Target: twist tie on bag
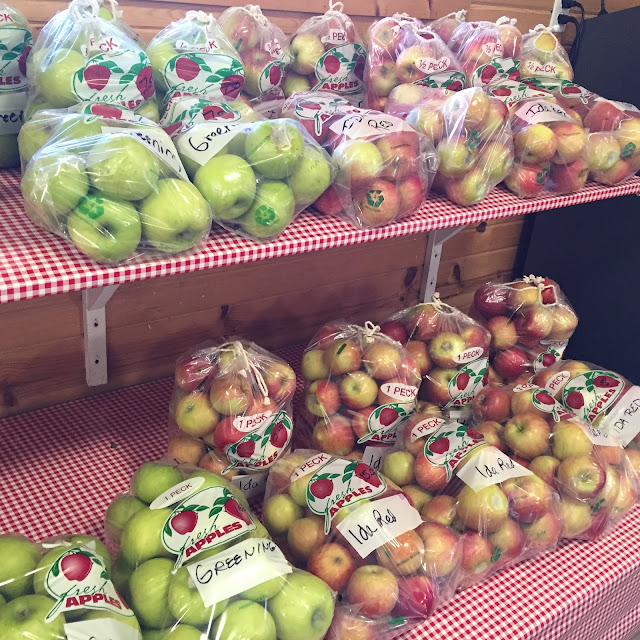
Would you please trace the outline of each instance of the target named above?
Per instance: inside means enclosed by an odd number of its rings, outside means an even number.
[[[240,370],[239,374],[248,379],[248,371],[251,371],[254,375],[259,388],[263,396],[263,404],[268,404],[269,400],[269,393],[263,377],[257,366],[250,360],[246,350],[240,341],[235,341],[232,343],[226,343],[220,347],[219,351],[232,353],[243,362],[245,368]]]
[[[374,342],[374,336],[380,333],[381,330],[379,326],[374,324],[370,321],[366,321],[363,326],[364,341],[368,343]]]
[[[343,2],[339,1],[334,2],[333,0],[329,0],[329,8],[326,14],[343,14],[344,8]]]
[[[534,285],[538,288],[538,294],[539,302],[542,303],[542,292],[545,286],[543,282],[544,278],[540,276],[535,276],[533,273],[528,276],[524,276],[522,279],[523,282]]]
[[[208,30],[212,30],[214,26],[215,22],[214,17],[212,13],[207,13],[201,10],[191,10],[186,12],[186,19],[192,22],[196,22],[197,21],[205,24]]]
[[[439,292],[434,292],[432,299],[432,303],[435,309],[440,313],[456,313],[457,310],[453,307],[441,301]]]
[[[551,29],[550,29],[546,26],[542,24],[537,24],[534,28],[530,30],[528,35],[532,35],[545,32],[551,32]]]
[[[466,20],[467,9],[461,9],[454,14],[456,19],[456,20],[461,21],[461,22]]]
[[[122,13],[123,12],[118,9],[119,6],[117,1],[115,0],[109,0],[110,8],[114,19],[119,19],[122,17]]]
[[[510,18],[506,16],[502,16],[497,20],[495,24],[498,26],[508,25],[515,26],[517,22],[517,18]]]
[[[69,14],[73,20],[77,22],[89,19],[98,19],[99,16],[100,6],[97,0],[72,0],[69,6]],[[90,8],[90,12],[86,10]]]
[[[245,5],[244,10],[248,15],[254,19],[254,21],[264,27],[268,27],[268,22],[266,18],[262,12],[259,5]]]

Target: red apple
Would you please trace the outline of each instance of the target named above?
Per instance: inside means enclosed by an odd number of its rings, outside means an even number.
[[[398,588],[399,592],[396,610],[398,615],[414,618],[427,618],[433,611],[435,606],[437,589],[428,577],[421,575],[398,579]]]
[[[488,353],[491,338],[490,334],[486,329],[476,323],[467,325],[460,333],[460,334],[464,340],[467,348],[472,348],[476,347],[482,349],[484,354]]]
[[[611,168],[605,171],[594,171],[590,174],[594,180],[599,183],[611,186],[618,184],[633,174],[634,170],[628,160],[623,159],[619,159]]]
[[[316,380],[310,384],[305,396],[305,405],[307,409],[312,415],[320,417],[333,415],[338,411],[340,404],[340,399],[339,390],[337,384],[330,380]]]
[[[193,391],[206,379],[211,379],[215,377],[217,372],[217,366],[207,357],[203,355],[201,356],[195,356],[181,361],[177,364],[175,372],[175,380],[177,385],[183,390],[189,393]]]
[[[557,458],[549,455],[543,455],[535,458],[529,464],[528,468],[550,486],[555,489],[555,475],[560,462]]]
[[[549,511],[533,523],[528,525],[523,525],[523,529],[528,548],[534,551],[538,551],[547,550],[553,548],[557,543],[561,533],[561,522],[553,511]]]
[[[550,429],[548,424],[545,419],[537,415],[531,414],[517,414],[507,421],[503,428],[502,437],[505,442],[515,454],[528,460],[530,460],[546,453],[549,447]]]
[[[484,421],[475,427],[474,427],[477,432],[483,435],[485,442],[493,446],[502,451],[506,451],[506,447],[499,435],[499,430],[496,425],[501,429],[503,427],[499,423],[492,421]]]
[[[559,305],[554,308],[552,314],[552,328],[547,337],[553,340],[568,340],[573,334],[578,323],[578,318],[572,309],[567,306]]]
[[[439,491],[445,488],[447,483],[446,471],[444,467],[432,464],[425,456],[423,452],[416,457],[414,468],[415,479],[421,487],[430,491]]]
[[[587,143],[587,135],[583,128],[576,123],[566,122],[552,123],[551,127],[555,136],[556,146],[556,153],[553,159],[554,163],[562,164],[566,165],[572,163],[582,156],[584,150]]]
[[[441,332],[441,313],[430,303],[425,303],[413,308],[411,312],[406,319],[407,329],[411,339],[429,341]]]
[[[331,374],[336,375],[340,375],[356,371],[360,368],[362,356],[362,352],[359,346],[354,342],[350,340],[336,340],[326,348],[324,355],[324,361]]]
[[[391,17],[386,17],[376,22],[370,27],[369,38],[371,45],[382,48],[385,52],[394,57],[396,56],[398,47],[404,38],[404,31],[400,26],[397,20]]]
[[[337,190],[334,185],[330,185],[313,203],[313,207],[322,213],[326,214],[335,215],[343,211],[344,208]]]
[[[491,348],[494,350],[502,350],[514,346],[517,342],[518,336],[516,331],[516,327],[511,318],[504,316],[493,316],[486,322],[486,327],[491,334]]]
[[[312,553],[307,564],[307,570],[319,577],[332,589],[337,592],[342,591],[356,568],[354,560],[351,554],[342,545],[335,543],[329,543],[316,548]]]
[[[335,415],[325,420],[321,420],[315,425],[312,439],[314,448],[332,455],[345,455],[351,452],[355,446],[354,434],[349,420],[339,415]]]
[[[437,495],[421,509],[421,515],[426,522],[435,522],[447,526],[451,525],[456,515],[456,501],[452,496],[442,495]]]
[[[510,516],[519,522],[529,524],[540,518],[551,506],[553,498],[550,486],[535,474],[516,478],[511,478],[502,483],[501,487],[508,499]]]
[[[348,603],[356,608],[361,615],[372,617],[381,617],[389,614],[395,606],[398,599],[399,590],[396,578],[388,569],[377,565],[366,565],[356,569],[348,581],[346,594]]]
[[[553,164],[550,171],[549,176],[553,191],[556,193],[565,194],[572,193],[582,188],[586,183],[589,173],[589,168],[586,162],[581,158],[579,158],[569,164]]]
[[[457,359],[466,347],[464,339],[456,333],[448,332],[442,332],[430,342],[428,351],[431,359],[436,366],[443,368],[452,368],[459,364]]]
[[[408,335],[402,323],[398,321],[388,321],[381,324],[380,327],[381,332],[404,345],[408,339]]]
[[[411,340],[406,343],[405,347],[412,357],[418,368],[422,377],[431,370],[433,364],[429,356],[426,344],[423,341]]]
[[[475,415],[482,420],[488,420],[500,423],[506,422],[510,415],[510,406],[511,402],[509,394],[503,387],[486,387],[478,392],[473,402],[473,410]]]
[[[519,164],[513,168],[509,175],[505,178],[504,182],[508,189],[521,198],[531,198],[539,196],[545,188],[549,170],[548,166],[537,164]]]
[[[541,306],[529,306],[519,309],[514,316],[514,322],[518,336],[522,339],[538,341],[548,336],[552,328],[552,318],[553,312]]]
[[[592,132],[608,132],[616,130],[619,126],[621,122],[625,117],[624,113],[609,101],[598,101],[591,109],[584,119],[584,127]]]
[[[462,535],[463,550],[461,566],[465,573],[472,574],[472,578],[467,583],[472,584],[478,577],[490,570],[493,553],[493,545],[488,538],[484,537],[478,533],[471,531],[467,531]]]
[[[270,396],[273,400],[279,403],[290,397],[294,394],[296,387],[296,377],[294,371],[288,364],[279,362],[273,362],[267,369],[263,377]]]
[[[430,402],[432,402],[441,406],[445,406],[449,403],[451,399],[448,392],[448,387],[450,380],[458,374],[458,369],[432,369],[425,378],[420,389],[420,397]]]
[[[399,183],[397,187],[400,198],[400,206],[399,211],[401,215],[406,215],[418,209],[425,199],[426,193],[426,186],[419,174],[413,173]]]
[[[531,363],[526,353],[517,347],[513,347],[499,352],[495,357],[493,365],[498,374],[508,381],[514,380],[524,373],[531,370]]]
[[[522,553],[525,542],[525,537],[521,528],[517,522],[510,518],[508,518],[497,531],[489,536],[490,541],[494,547],[500,550],[500,555],[497,562],[501,565],[508,563],[518,558]]]
[[[399,213],[400,207],[400,196],[394,184],[382,179],[376,179],[366,188],[356,193],[354,200],[359,212],[359,218],[366,225],[372,227],[377,227],[386,225],[393,221]]]
[[[585,455],[576,455],[563,460],[558,468],[556,476],[556,483],[560,492],[573,499],[584,500],[595,496],[604,488],[606,477],[604,468],[593,456]]]
[[[424,544],[424,561],[429,574],[439,578],[449,574],[455,569],[460,560],[460,549],[457,536],[446,526],[440,523],[432,522],[424,522],[415,530],[422,539]]]
[[[376,550],[376,555],[379,565],[386,568],[394,574],[401,576],[411,575],[421,568],[424,558],[424,544],[421,537],[414,530],[410,530],[397,536],[389,542],[384,544]]]

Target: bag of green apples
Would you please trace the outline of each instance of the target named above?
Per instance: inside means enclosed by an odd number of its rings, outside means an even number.
[[[107,510],[105,523],[108,540],[120,547],[116,565],[120,590],[129,594],[129,602],[145,634],[151,632],[171,638],[241,638],[245,640],[320,640],[328,628],[334,613],[334,595],[327,585],[311,574],[293,569],[265,529],[251,512],[241,491],[217,474],[190,466],[161,461],[143,464],[133,475],[129,491],[116,497]]]
[[[36,224],[71,241],[79,251],[99,262],[112,263],[128,260],[137,254],[154,251],[172,254],[189,249],[208,234],[212,222],[208,204],[189,180],[171,139],[156,123],[121,108],[105,105],[84,105],[79,112],[59,116],[55,111],[42,113],[42,120],[33,119],[27,125],[42,126],[45,138],[48,120],[56,123],[52,136],[27,164],[21,183],[26,213]],[[35,132],[33,142],[37,147]]]
[[[156,35],[148,45],[147,52],[153,68],[153,75],[158,92],[168,97],[175,93],[201,95],[216,99],[236,99],[243,88],[244,78],[244,70],[240,57],[214,18],[212,14],[201,11],[187,11],[185,17],[171,23]]]
[[[256,241],[271,241],[281,234],[300,212],[313,203],[332,183],[335,171],[330,157],[308,134],[300,123],[288,118],[251,122],[238,111],[228,107],[211,121],[198,124],[178,137],[175,145],[193,174],[193,182],[211,207],[214,219],[220,226]]]
[[[28,61],[27,70],[29,89],[28,119],[40,109],[69,107],[79,102],[104,102],[158,117],[151,65],[147,56],[137,43],[115,24],[99,16],[100,7],[97,0],[72,0],[67,11],[60,12],[43,27],[36,41]]]
[[[381,331],[403,344],[412,357],[420,372],[422,379],[419,396],[423,400],[436,405],[440,408],[456,414],[456,419],[460,419],[465,407],[469,406],[475,396],[487,382],[490,334],[484,327],[459,310],[440,301],[439,294],[434,293],[433,301],[405,309],[393,315],[381,325]]]
[[[142,640],[140,626],[136,616],[116,587],[112,577],[111,558],[107,549],[98,539],[83,535],[57,536],[35,543],[25,537],[14,534],[5,534],[0,536],[0,636],[4,640],[33,640],[43,638],[50,640],[71,640],[94,637],[112,637],[121,640]]]
[[[453,595],[457,586],[461,553],[460,539],[453,530],[438,523],[424,523],[409,497],[387,478],[362,461],[335,457],[318,451],[301,449],[282,458],[270,469],[263,512],[263,521],[276,542],[283,547],[294,564],[318,576],[339,594],[340,603],[327,639],[338,640],[355,637],[370,638],[396,637],[410,625],[422,621]]]
[[[491,364],[498,375],[507,382],[520,381],[525,382],[535,373],[551,365],[562,357],[568,343],[578,324],[578,318],[558,283],[547,277],[530,275],[517,280],[505,283],[491,282],[478,288],[474,294],[471,316],[480,320],[491,334]]]
[[[292,433],[292,403],[296,385],[296,377],[293,370],[286,362],[252,342],[230,338],[220,343],[204,343],[179,357],[175,372],[175,386],[169,412],[169,440],[180,439],[186,435],[198,439],[212,450],[195,461],[200,466],[219,473],[241,488],[248,498],[263,495],[268,468],[289,449]]]
[[[546,80],[564,80],[569,82],[573,80],[573,70],[567,52],[551,29],[540,24],[523,36],[522,41],[520,64],[520,78],[524,81],[539,79]]]
[[[561,535],[560,500],[557,492],[518,460],[511,457],[492,444],[492,440],[474,428],[453,421],[439,413],[435,405],[419,405],[416,412],[400,426],[399,449],[385,458],[388,467],[392,463],[407,469],[407,479],[413,476],[420,489],[429,493],[424,498],[420,516],[427,522],[434,522],[454,528],[462,536],[461,586],[465,588],[485,579],[495,572],[535,555],[554,549]],[[412,492],[420,495],[415,487]]]
[[[331,455],[354,456],[375,468],[380,468],[382,458],[396,440],[396,430],[402,419],[410,413],[415,405],[420,384],[420,371],[410,352],[398,342],[381,332],[379,327],[368,321],[362,326],[336,321],[324,325],[314,336],[305,351],[302,361],[302,373],[304,380],[304,406],[300,412],[308,429],[302,442]]]
[[[288,50],[288,41],[282,30],[266,18],[258,5],[246,5],[237,7],[229,7],[219,17],[219,25],[242,58],[245,75],[245,80],[242,91],[247,98],[264,100],[279,98],[284,95],[281,83],[291,60]]]
[[[560,404],[548,390],[535,384],[526,383],[513,386],[492,385],[479,392],[473,403],[474,427],[489,442],[537,475],[560,494],[559,512],[561,523],[561,538],[589,540],[603,537],[634,504],[637,494],[637,480],[635,471],[617,439],[599,431]],[[542,375],[546,378],[549,374],[545,371]]]
[[[20,12],[0,1],[0,47],[1,51],[0,64],[0,169],[13,168],[20,166],[17,138],[24,119],[24,111],[27,99],[26,59],[31,49],[32,37],[28,21]]]

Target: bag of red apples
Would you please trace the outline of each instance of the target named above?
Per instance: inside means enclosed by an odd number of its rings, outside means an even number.
[[[420,385],[420,371],[410,352],[398,342],[381,332],[380,328],[369,322],[362,326],[336,321],[325,325],[315,334],[305,351],[302,361],[302,373],[304,380],[304,407],[300,411],[309,431],[305,442],[312,444],[313,448],[334,455],[346,456],[355,455],[378,469],[384,451],[395,442],[397,425],[413,410]]]
[[[489,283],[476,290],[471,311],[472,316],[481,320],[491,334],[491,364],[498,376],[507,382],[518,380],[525,381],[534,373],[551,365],[562,357],[569,339],[573,334],[578,323],[578,317],[557,283],[551,279],[531,275],[508,283]]]
[[[374,23],[369,30],[367,61],[365,69],[365,83],[367,88],[366,105],[382,112],[385,108],[391,91],[397,86],[404,83],[417,84],[435,88],[458,90],[464,87],[465,77],[456,58],[436,33],[425,29],[424,25],[419,21],[404,15],[396,14],[392,17],[385,17]]]
[[[405,309],[393,315],[380,326],[382,331],[405,346],[418,368],[423,379],[419,394],[420,398],[445,410],[453,410],[470,405],[475,395],[485,385],[488,374],[488,365],[490,333],[477,322],[457,309],[440,301],[438,293],[433,295],[433,301]]]
[[[67,535],[48,538],[36,543],[19,534],[6,533],[0,536],[0,636],[5,640],[32,640],[43,638],[54,640],[74,640],[81,638],[113,637],[122,640],[141,640],[140,626],[136,616],[112,581],[112,563],[108,550],[99,539],[84,535]]]
[[[288,449],[292,434],[292,403],[296,385],[296,377],[292,368],[284,361],[252,342],[231,338],[219,344],[205,343],[183,354],[177,362],[175,373],[175,385],[169,413],[169,455],[181,462],[192,463],[222,475],[244,491],[248,497],[261,495],[265,487],[267,469]]]
[[[105,525],[109,542],[120,550],[114,568],[114,582],[121,593],[125,593],[145,636],[194,640],[205,638],[254,638],[258,628],[262,637],[274,640],[322,640],[333,619],[335,595],[325,583],[308,572],[294,569],[249,508],[242,493],[218,474],[189,466],[160,461],[143,464],[131,478],[129,491],[115,497],[106,512]],[[130,640],[123,634],[113,634],[113,639]]]
[[[430,142],[401,119],[380,112],[353,107],[342,98],[326,92],[296,93],[284,102],[282,115],[297,119],[331,155],[338,172],[335,181],[314,203],[314,208],[323,213],[343,216],[360,228],[380,227],[398,220],[416,211],[425,199],[431,185],[437,164],[436,152]]]
[[[435,115],[431,105],[414,109],[406,118],[419,132],[434,138],[439,157],[438,172],[434,186],[445,193],[448,199],[459,205],[471,205],[479,202],[510,173],[513,165],[514,151],[506,106],[495,98],[490,98],[480,87],[461,91],[446,98],[437,108],[439,115]]]
[[[560,494],[561,537],[586,540],[601,538],[634,505],[637,495],[637,477],[617,438],[600,431],[565,408],[552,396],[549,390],[534,384],[527,383],[509,387],[496,385],[485,388],[476,397],[473,403],[474,427],[489,442],[535,474]],[[535,377],[547,378],[550,373],[546,370]]]
[[[520,463],[493,445],[481,432],[445,417],[433,404],[419,404],[414,414],[400,426],[397,449],[384,459],[383,472],[391,471],[393,477],[399,469],[410,486],[401,487],[421,505],[421,515],[424,521],[451,527],[462,536],[462,550],[460,587],[466,588],[488,577],[493,573],[539,553],[554,549],[562,532],[557,492]]]
[[[427,28],[437,34],[442,39],[444,43],[448,45],[457,27],[465,21],[467,11],[463,9],[456,12],[452,12],[433,21],[428,24]]]
[[[290,62],[287,39],[281,28],[266,19],[258,5],[246,5],[227,8],[219,17],[218,22],[222,30],[241,56],[244,69],[244,84],[241,91],[248,99],[271,99],[283,96],[281,83]]]
[[[439,140],[442,135],[442,115],[437,108],[441,104],[455,92],[445,89],[432,88],[420,85],[403,83],[397,86],[392,90],[385,108],[385,113],[404,119],[415,109],[421,108],[422,118],[419,125],[417,117],[411,125],[428,137],[432,143]]]
[[[343,12],[343,3],[330,1],[328,10],[325,14],[309,18],[297,29],[290,42],[291,64],[283,83],[284,93],[287,98],[296,92],[321,91],[329,91],[342,97],[354,106],[362,106],[364,99],[364,88],[363,79],[365,63],[365,52],[362,40],[351,18]]]
[[[270,471],[263,513],[263,519],[275,542],[284,549],[293,564],[321,578],[339,594],[339,603],[327,640],[345,640],[349,638],[395,638],[407,626],[424,620],[441,604],[452,596],[457,585],[461,553],[459,537],[451,528],[438,523],[424,522],[408,497],[395,484],[361,461],[336,457],[313,450],[298,450],[277,461]]]

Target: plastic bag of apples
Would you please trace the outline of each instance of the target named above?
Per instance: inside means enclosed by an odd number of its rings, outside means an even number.
[[[465,77],[456,58],[436,33],[426,29],[420,21],[397,13],[392,17],[386,17],[374,23],[369,30],[367,61],[365,69],[365,78],[367,90],[366,103],[369,107],[381,111],[385,109],[389,94],[397,85],[405,83],[418,84],[436,88],[458,90],[464,87]]]
[[[437,143],[441,137],[443,128],[442,115],[437,107],[455,92],[445,89],[441,89],[413,84],[403,83],[395,87],[391,92],[385,108],[385,112],[405,120],[413,109],[422,109],[420,118],[415,118],[411,125],[429,138],[432,143]]]
[[[329,91],[342,97],[355,106],[363,106],[364,88],[363,78],[365,62],[365,49],[361,38],[351,18],[343,12],[343,3],[330,1],[328,10],[325,14],[309,18],[297,29],[290,42],[292,61],[291,66],[284,81],[284,91],[287,98],[296,92],[317,91]]]
[[[0,569],[0,638],[16,640],[31,640],[37,638],[49,638],[56,640],[109,636],[123,640],[140,640],[140,626],[136,616],[125,600],[125,592],[117,589],[113,575],[111,557],[106,547],[98,539],[84,535],[67,535],[48,538],[36,543],[21,535],[8,533],[0,536],[0,555],[2,562]]]
[[[551,365],[561,359],[570,338],[573,334],[578,322],[577,315],[557,283],[551,279],[531,275],[508,283],[489,283],[476,290],[471,311],[473,317],[480,319],[491,334],[491,363],[498,375],[507,382],[519,379],[525,381],[534,373]]]
[[[523,36],[520,60],[520,79],[526,81],[538,79],[543,80],[556,80],[573,81],[573,70],[567,53],[551,29],[542,25],[538,25]]]
[[[461,553],[459,538],[451,528],[437,523],[424,523],[411,501],[396,485],[362,461],[335,457],[314,450],[299,450],[278,461],[270,471],[263,513],[265,525],[279,545],[286,549],[293,564],[320,577],[339,594],[341,601],[327,639],[338,640],[354,637],[379,638],[396,637],[407,626],[424,620],[441,604],[452,596],[457,586]]]
[[[527,383],[509,387],[498,385],[485,388],[476,397],[473,404],[474,426],[492,445],[507,453],[558,491],[561,498],[559,507],[563,538],[590,540],[604,536],[633,505],[637,495],[637,480],[635,472],[617,439],[599,431],[564,407],[552,396],[549,390],[534,384]],[[547,377],[547,370],[538,376]]]
[[[204,343],[182,355],[176,365],[174,390],[170,405],[169,420],[169,453],[181,462],[190,462],[223,475],[246,492],[248,497],[261,495],[264,490],[268,468],[288,450],[292,434],[292,403],[296,385],[296,377],[292,368],[281,359],[251,342],[232,338],[220,343]],[[191,445],[196,455],[185,454],[184,436],[197,439],[197,446]]]
[[[325,92],[296,93],[284,102],[283,115],[295,118],[330,152],[337,171],[335,182],[314,202],[314,207],[322,213],[344,216],[360,228],[384,226],[416,211],[425,199],[430,187],[437,165],[436,153],[430,142],[400,118],[375,111],[353,107],[342,98]]]
[[[442,39],[444,43],[448,45],[457,27],[459,27],[466,19],[466,15],[467,11],[463,9],[456,12],[452,12],[433,21],[426,27],[438,35]]]
[[[334,614],[334,593],[322,580],[304,571],[295,570],[249,508],[243,494],[219,475],[189,466],[160,461],[143,464],[131,478],[129,491],[115,497],[107,510],[105,524],[109,542],[120,549],[114,570],[118,577],[116,587],[125,593],[144,633],[180,638],[249,638],[259,629],[264,636],[276,640],[320,640],[328,629]]]
[[[287,39],[282,30],[266,18],[258,5],[247,5],[236,7],[229,7],[220,16],[218,21],[221,28],[242,58],[245,81],[241,92],[250,99],[272,99],[283,96],[281,84],[290,62]]]
[[[418,366],[409,351],[398,342],[381,332],[380,328],[369,322],[362,326],[336,321],[325,325],[315,334],[305,351],[302,361],[302,373],[304,380],[304,407],[300,411],[309,431],[306,441],[315,449],[334,455],[356,455],[372,466],[379,468],[384,452],[396,441],[396,430],[402,419],[410,414],[416,402],[420,381]]]
[[[457,309],[441,301],[436,292],[432,302],[418,305],[398,312],[380,325],[382,331],[405,346],[419,369],[423,379],[419,395],[421,399],[434,404],[444,410],[458,409],[470,405],[475,394],[487,383],[490,333],[478,323]]]

